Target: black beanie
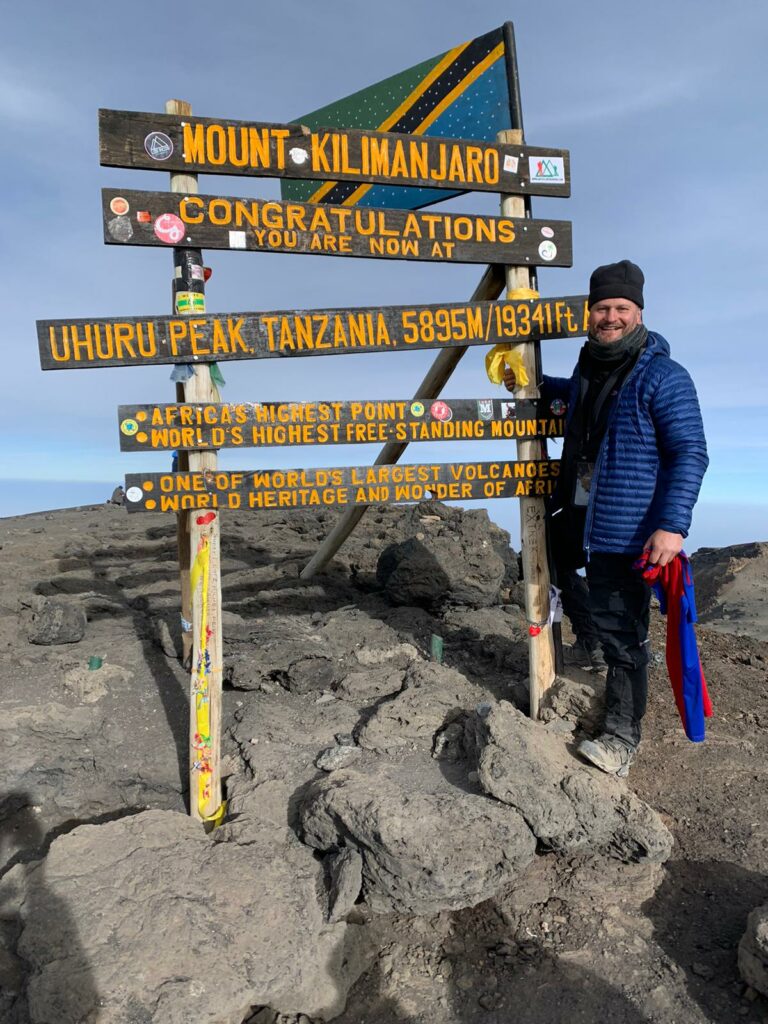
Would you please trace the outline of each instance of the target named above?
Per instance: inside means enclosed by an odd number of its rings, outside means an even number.
[[[591,275],[588,302],[588,309],[601,300],[612,298],[627,298],[636,304],[642,309],[644,305],[643,293],[644,277],[642,270],[635,264],[626,259],[619,262],[598,267]]]

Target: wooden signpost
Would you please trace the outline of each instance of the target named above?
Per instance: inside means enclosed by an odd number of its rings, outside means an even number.
[[[429,404],[399,400],[353,401],[181,404],[119,406],[118,413],[120,445],[122,451],[183,450],[310,445],[362,444],[367,443],[508,439],[563,436],[564,418],[539,409],[536,402],[489,398],[438,400]]]
[[[126,474],[126,504],[129,511],[178,511],[182,509],[206,510],[210,516],[220,509],[310,508],[378,503],[417,502],[429,499],[460,500],[538,495],[542,497],[553,492],[559,473],[559,461],[493,462],[365,466],[339,468],[229,471],[220,469],[206,472]]]
[[[418,136],[394,133],[320,128],[312,130],[304,126],[103,109],[99,111],[100,154],[102,166],[300,179],[326,177],[335,181],[369,182],[438,188],[561,196],[570,196],[569,153],[564,150]]]
[[[369,504],[424,501],[520,498],[531,672],[531,714],[537,715],[540,696],[552,678],[549,590],[543,528],[543,500],[556,486],[560,465],[546,456],[546,437],[563,436],[565,408],[542,408],[536,387],[540,340],[583,336],[587,320],[585,295],[542,299],[531,293],[536,266],[571,266],[571,223],[530,217],[528,195],[570,195],[569,153],[525,146],[521,131],[502,134],[497,144],[392,133],[198,118],[184,101],[171,100],[164,114],[101,110],[101,160],[104,165],[171,171],[171,191],[102,190],[103,237],[108,244],[168,247],[174,252],[174,299],[172,315],[37,321],[40,360],[43,370],[175,363],[176,402],[119,406],[120,449],[177,452],[174,472],[126,475],[127,510],[177,513],[185,650],[191,653],[190,752],[190,813],[215,827],[223,813],[220,762],[222,652],[219,548],[221,509],[342,508],[341,522],[301,575],[309,575],[330,558]],[[202,249],[235,250],[490,264],[469,302],[387,307],[206,313]],[[416,351],[438,349],[436,361],[412,399],[305,402],[221,402],[214,378],[214,363],[226,360],[289,358],[354,353]],[[383,184],[434,189],[496,191],[503,195],[501,217],[354,206],[354,190],[346,206],[198,194],[196,171],[238,175]],[[439,393],[464,352],[472,346],[513,345],[522,354],[533,384],[513,397],[441,400]],[[314,446],[385,442],[375,465],[317,469],[221,470],[216,454],[220,447]],[[517,441],[517,460],[406,465],[397,462],[410,442],[493,439]],[[506,25],[482,65],[515,52],[511,25]],[[513,125],[519,109],[514,66],[508,78]],[[499,303],[501,266],[510,294]]]
[[[237,197],[111,189],[102,189],[102,208],[105,243],[118,245],[184,247],[241,251],[284,252],[322,255],[468,263],[514,263],[568,267],[572,262],[571,225],[567,221],[500,217],[284,202]]]
[[[243,360],[359,353],[411,351],[557,339],[583,336],[587,329],[586,295],[524,300],[360,308],[217,313],[204,314],[191,311],[184,316],[126,317],[37,321],[37,331],[42,369],[61,369],[194,362],[200,360]]]

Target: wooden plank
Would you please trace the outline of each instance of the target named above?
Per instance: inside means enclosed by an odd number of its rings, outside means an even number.
[[[417,502],[428,499],[459,500],[521,496],[533,493],[548,494],[553,492],[559,470],[559,461],[499,462],[391,465],[278,470],[218,470],[206,472],[127,474],[125,480],[126,506],[129,511],[178,511],[182,508],[206,510],[212,514],[223,508],[246,510],[277,508],[300,508]]]
[[[587,296],[581,295],[503,302],[479,302],[400,306],[211,313],[196,315],[125,317],[36,321],[41,368],[45,370],[192,362],[209,359],[217,361],[305,357],[340,354],[424,350],[579,337],[587,332]]]
[[[184,404],[121,405],[118,410],[120,446],[122,451],[162,451],[309,445],[365,444],[369,443],[511,439],[540,436],[563,437],[565,417],[537,407],[536,402],[489,398],[440,400],[430,403],[399,400]]]
[[[396,185],[557,196],[570,196],[570,163],[568,150],[525,146],[508,146],[478,141],[419,136],[396,133],[333,128],[310,129],[296,124],[283,124],[103,109],[99,111],[100,163],[106,166],[247,176],[377,183]]]
[[[566,221],[484,216],[455,213],[412,211],[285,202],[239,197],[102,189],[104,239],[107,244],[142,246],[167,246],[408,260],[570,266],[572,262],[571,223]]]
[[[552,629],[549,623],[550,581],[547,554],[545,525],[546,509],[543,495],[524,495],[520,501],[521,551],[526,614],[529,625],[529,692],[531,717],[538,718],[541,701],[555,679],[554,652]],[[538,400],[539,392],[537,373],[540,358],[535,345],[515,345],[513,351],[521,357],[530,382],[527,386],[516,389],[515,397]],[[535,439],[518,439],[517,444],[517,460],[534,460],[546,458],[546,441]],[[506,266],[505,271],[508,296],[518,289],[532,287],[531,272],[525,267]],[[513,217],[524,215],[524,199],[501,195],[501,213]],[[514,144],[522,141],[522,132],[517,129],[499,133],[500,140]]]

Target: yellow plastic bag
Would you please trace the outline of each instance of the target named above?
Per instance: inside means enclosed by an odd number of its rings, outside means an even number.
[[[485,361],[487,376],[493,384],[502,384],[505,365],[510,367],[514,371],[516,378],[516,386],[521,387],[527,386],[529,382],[528,374],[524,368],[521,353],[512,351],[508,345],[497,345],[487,353]]]
[[[506,344],[497,344],[487,354],[485,360],[486,370],[489,380],[495,384],[502,384],[505,366],[507,366],[514,371],[516,378],[516,387],[526,387],[530,382],[528,375],[523,365],[521,353],[513,351],[512,347]],[[512,301],[519,299],[534,299],[539,297],[539,293],[535,290],[528,288],[519,288],[509,292],[507,298]]]

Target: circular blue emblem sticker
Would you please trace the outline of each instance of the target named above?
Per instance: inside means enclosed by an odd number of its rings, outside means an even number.
[[[174,150],[174,146],[172,141],[169,136],[162,132],[158,131],[153,131],[146,136],[144,142],[144,148],[147,153],[153,160],[160,161],[164,161],[170,158]]]

